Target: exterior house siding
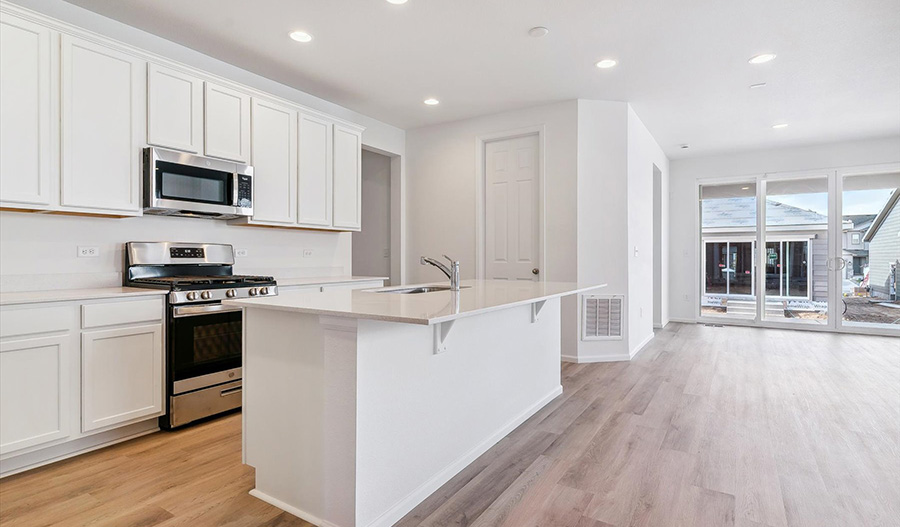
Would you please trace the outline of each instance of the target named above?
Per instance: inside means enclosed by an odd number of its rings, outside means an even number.
[[[827,301],[828,295],[828,270],[827,266],[828,256],[828,242],[827,237],[824,233],[811,240],[809,252],[812,276],[812,286],[811,299],[815,301]]]
[[[877,296],[888,297],[890,293],[890,280],[891,264],[900,260],[900,206],[894,206],[891,211],[880,225],[869,243],[869,284],[871,289]]]

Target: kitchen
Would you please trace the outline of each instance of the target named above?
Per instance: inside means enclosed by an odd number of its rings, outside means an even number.
[[[208,3],[108,4],[94,0],[0,0],[0,516],[0,524],[119,525],[441,525],[464,522],[499,525],[627,525],[639,518],[638,500],[679,502],[693,520],[664,515],[654,524],[734,525],[736,488],[698,477],[673,496],[661,495],[650,479],[672,477],[660,467],[710,470],[678,431],[684,403],[740,369],[724,369],[698,352],[726,342],[687,313],[695,271],[687,262],[695,247],[680,227],[697,168],[686,155],[713,163],[722,152],[794,147],[781,158],[746,154],[751,172],[797,177],[801,168],[836,167],[830,181],[865,173],[881,188],[900,188],[899,109],[890,101],[893,70],[870,90],[872,104],[889,108],[871,127],[835,146],[811,127],[782,142],[753,134],[700,133],[672,115],[641,110],[639,93],[624,94],[617,76],[629,75],[625,49],[604,40],[589,65],[602,87],[506,102],[492,88],[506,85],[501,75],[486,76],[480,93],[449,87],[383,62],[384,76],[355,62],[378,100],[353,80],[341,23],[346,8],[308,5],[298,12],[277,0],[256,12],[234,3],[195,27]],[[498,47],[496,56],[560,57],[570,43],[556,29],[579,19],[569,8],[552,13],[530,6],[499,26],[514,36],[514,50],[479,24],[477,32]],[[427,6],[418,0],[374,0],[360,12],[411,31],[419,23],[446,30],[468,10]],[[835,322],[825,349],[894,349],[896,327],[854,328]],[[768,503],[750,505],[749,521],[775,526],[814,516],[788,479],[781,484],[782,511]],[[783,41],[779,58],[741,57],[739,67],[756,71],[791,60]],[[862,405],[896,423],[890,402],[857,400]],[[868,503],[873,514],[891,517],[891,504]],[[890,359],[873,381],[877,384],[897,368]],[[238,39],[241,15],[257,29]],[[725,330],[804,332],[738,325]],[[768,49],[765,42],[738,47],[751,55]],[[870,490],[884,488],[885,476],[875,469]],[[897,38],[887,31],[874,40],[893,45]],[[896,7],[887,6],[885,21],[897,21]],[[396,102],[416,92],[414,104]],[[760,302],[757,324],[768,314]]]

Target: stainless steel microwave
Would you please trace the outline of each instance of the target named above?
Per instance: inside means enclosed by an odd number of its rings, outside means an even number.
[[[144,148],[143,157],[144,183],[144,214],[198,217],[218,219],[231,219],[253,215],[253,170],[251,166],[152,147]]]

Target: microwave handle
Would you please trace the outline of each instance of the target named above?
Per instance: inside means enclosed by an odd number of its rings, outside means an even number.
[[[232,185],[233,191],[232,207],[239,207],[239,176],[237,172],[232,173],[233,179]]]

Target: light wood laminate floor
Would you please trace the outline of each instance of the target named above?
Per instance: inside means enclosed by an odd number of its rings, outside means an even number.
[[[671,324],[631,363],[563,365],[564,393],[405,516],[398,526],[617,527],[645,526],[834,527],[900,526],[900,339],[789,331]],[[233,526],[306,526],[310,525],[247,495],[252,485],[252,469],[240,464],[240,418],[234,415],[175,433],[159,433],[0,481],[0,525]]]

